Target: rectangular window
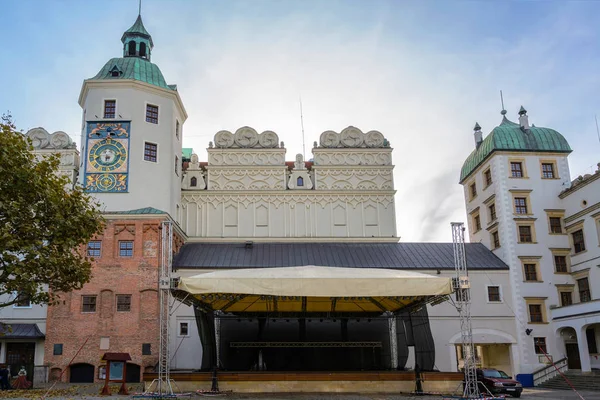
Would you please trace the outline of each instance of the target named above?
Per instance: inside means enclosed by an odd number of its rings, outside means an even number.
[[[188,322],[180,322],[179,327],[179,336],[188,336],[189,333],[188,328]]]
[[[514,198],[515,212],[517,214],[527,214],[527,199],[523,197],[516,197]]]
[[[132,257],[133,255],[133,241],[119,241],[119,256],[122,257]]]
[[[477,195],[476,183],[475,182],[470,185],[470,195],[471,199],[475,198]]]
[[[500,246],[500,242],[499,235],[498,231],[491,232],[493,249],[499,248]]]
[[[524,265],[524,269],[525,281],[538,281],[537,271],[536,264],[527,263],[525,264]]]
[[[535,351],[536,354],[545,354],[547,353],[546,342],[546,338],[544,337],[534,337],[534,341]]]
[[[562,229],[561,218],[559,217],[549,217],[550,229],[551,233],[557,234],[561,234],[562,233]]]
[[[111,118],[115,118],[116,110],[116,100],[105,100],[104,105],[104,118],[108,119]]]
[[[87,253],[88,257],[92,257],[99,258],[101,255],[101,241],[90,241],[88,244],[87,249]]]
[[[542,177],[546,179],[551,179],[555,178],[554,169],[554,164],[552,163],[542,163]]]
[[[175,168],[174,170],[176,175],[178,175],[179,167],[179,160],[178,156],[175,156]]]
[[[488,301],[491,302],[501,302],[500,286],[489,286],[487,287],[488,293]]]
[[[493,221],[497,219],[496,211],[495,208],[495,204],[491,204],[488,208],[489,208],[490,217],[490,221]]]
[[[535,323],[539,323],[543,322],[542,305],[538,304],[529,304],[529,310],[530,322]]]
[[[572,233],[572,238],[573,242],[574,250],[575,253],[579,253],[585,251],[585,245],[583,231],[584,230],[580,229]]]
[[[492,179],[491,170],[489,169],[484,172],[484,179],[486,186],[486,187],[492,184]]]
[[[147,104],[146,111],[146,122],[152,123],[154,124],[158,124],[158,110],[159,110],[158,106]]]
[[[96,304],[97,296],[84,295],[83,297],[82,295],[82,312],[96,312]]]
[[[144,160],[147,161],[153,162],[157,162],[157,144],[148,142],[145,142],[144,149]]]
[[[179,139],[180,133],[180,124],[178,120],[176,121],[176,125],[175,134],[177,139]]]
[[[555,267],[555,271],[558,273],[567,273],[568,271],[567,261],[566,256],[562,255],[555,255],[554,257]]]
[[[31,307],[31,303],[30,299],[28,295],[24,293],[18,293],[16,296],[16,302],[14,303],[14,307],[16,308],[20,307],[25,308],[29,308]]]
[[[580,302],[587,302],[591,301],[591,295],[590,291],[588,277],[580,279],[577,280],[578,288],[579,292]]]
[[[142,355],[150,355],[152,354],[151,349],[151,344],[149,343],[143,343],[142,346]]]
[[[54,344],[53,347],[53,355],[62,355],[63,353],[63,344]]]
[[[523,178],[523,174],[522,163],[520,162],[512,162],[510,163],[511,169],[511,176],[514,178]]]
[[[572,292],[568,291],[562,291],[564,292],[560,292],[561,307],[562,306],[568,306],[572,304]]]
[[[586,329],[586,334],[588,345],[588,352],[591,354],[598,354],[597,345],[595,334],[595,329],[594,327],[590,327]]]
[[[481,230],[481,222],[479,214],[478,214],[474,216],[474,219],[475,231],[477,231]]]
[[[117,311],[126,312],[132,311],[131,310],[131,295],[118,295],[116,296],[117,304]]]
[[[533,241],[532,234],[532,230],[531,226],[527,225],[520,225],[519,227],[518,225],[519,235],[519,242],[522,243],[532,243]]]

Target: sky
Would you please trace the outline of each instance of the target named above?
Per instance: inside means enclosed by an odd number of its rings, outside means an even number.
[[[466,221],[462,188],[458,183],[461,165],[474,147],[473,126],[478,121],[485,135],[501,122],[500,89],[503,93],[507,116],[514,121],[521,104],[527,109],[530,123],[559,130],[567,139],[574,151],[569,158],[572,178],[595,171],[600,158],[600,144],[593,116],[600,113],[600,1],[430,1],[244,0],[142,0],[142,18],[155,43],[151,61],[158,65],[169,84],[176,84],[189,116],[183,128],[183,147],[192,147],[202,160],[207,160],[206,148],[218,130],[250,126],[259,131],[274,130],[285,143],[289,161],[302,151],[300,97],[302,102],[307,160],[314,142],[325,129],[339,132],[350,124],[364,131],[379,130],[392,143],[396,197],[397,231],[402,241],[451,241],[450,221]],[[139,0],[2,0],[0,83],[0,113],[10,110],[19,129],[25,130],[40,126],[51,132],[65,130],[79,145],[82,111],[77,102],[83,80],[94,76],[110,58],[122,56],[121,34],[136,21]]]

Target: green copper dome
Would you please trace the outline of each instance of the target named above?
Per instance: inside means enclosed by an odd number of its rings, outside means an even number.
[[[126,57],[124,58],[114,58],[108,61],[100,71],[91,80],[112,80],[131,79],[143,82],[166,89],[174,90],[174,85],[168,86],[158,66],[142,58],[134,57]]]
[[[471,153],[462,166],[460,178],[460,183],[470,176],[472,172],[488,158],[495,151],[536,152],[548,152],[569,153],[572,151],[566,139],[558,132],[552,129],[532,126],[525,130],[521,129],[520,125],[509,120],[504,116],[501,124],[493,129],[491,133],[484,139],[480,146]]]
[[[127,30],[123,34],[121,40],[124,44],[129,36],[140,36],[145,38],[149,40],[151,48],[153,46],[153,42],[151,36],[145,28],[142,21],[141,15],[138,16],[134,24]]]

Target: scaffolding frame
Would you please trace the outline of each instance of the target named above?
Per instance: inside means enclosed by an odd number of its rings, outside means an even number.
[[[170,378],[170,371],[169,326],[172,304],[171,300],[172,276],[171,278],[173,251],[173,222],[169,220],[161,222],[160,228],[161,234],[160,259],[158,282],[159,292],[159,349],[158,378],[153,380],[141,397],[166,398],[173,398],[178,396],[174,392],[173,387],[176,386],[174,380]]]
[[[464,364],[464,379],[463,398],[468,399],[478,399],[486,397],[480,394],[477,380],[476,369],[476,360],[473,341],[472,330],[472,323],[470,309],[471,302],[470,291],[470,282],[468,274],[464,237],[465,228],[463,222],[451,222],[452,229],[453,247],[456,276],[453,283],[456,296],[455,304],[459,314],[461,333],[461,342]]]

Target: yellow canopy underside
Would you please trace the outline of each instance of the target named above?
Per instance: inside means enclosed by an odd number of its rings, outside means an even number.
[[[426,299],[430,296],[402,297],[349,297],[343,298],[311,297],[305,297],[305,301],[300,297],[227,294],[203,294],[193,296],[199,301],[211,309],[234,313],[269,313],[273,312],[296,313],[306,312],[311,313],[317,312],[328,313],[380,313],[386,311],[396,311],[410,305]]]
[[[198,301],[208,308],[233,313],[271,313],[275,312],[304,313],[324,312],[329,313],[380,313],[386,311],[396,311],[412,304],[420,302],[432,297],[446,295],[452,292],[450,279],[413,272],[395,270],[305,266],[295,267],[225,270],[201,274],[180,280],[178,289],[190,294]]]

